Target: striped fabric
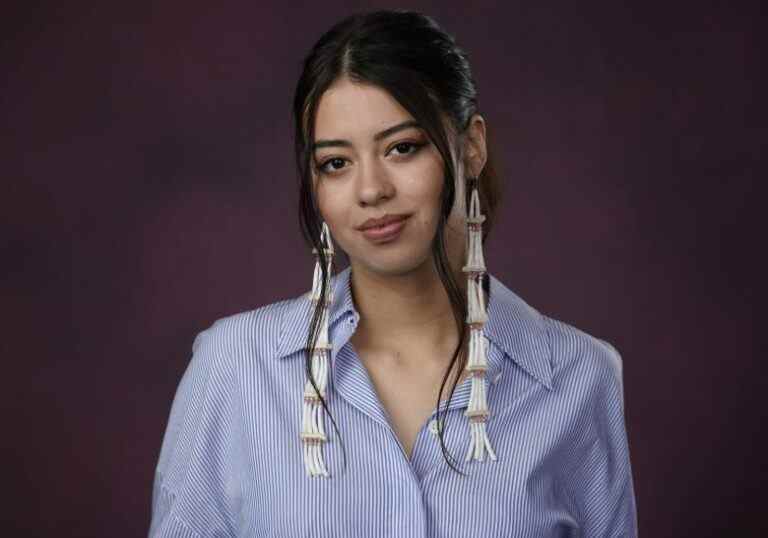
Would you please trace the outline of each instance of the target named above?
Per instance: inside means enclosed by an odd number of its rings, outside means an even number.
[[[621,356],[610,344],[565,323],[542,315],[489,273],[488,321],[483,330],[488,341],[488,435],[499,460],[464,463],[470,428],[463,414],[469,399],[470,379],[457,386],[448,410],[444,441],[466,478],[452,471],[444,460],[435,428],[435,412],[419,432],[410,461],[405,455],[363,365],[348,341],[360,320],[350,290],[350,267],[331,277],[334,293],[328,332],[333,343],[328,401],[347,451],[347,469],[343,472],[342,446],[328,416],[325,420],[329,441],[322,450],[331,478],[309,478],[305,473],[299,435],[305,372],[303,348],[311,315],[309,293],[219,319],[195,337],[190,363],[180,382],[171,410],[158,462],[152,498],[150,537],[534,537],[633,537],[637,535],[636,507],[625,422]]]

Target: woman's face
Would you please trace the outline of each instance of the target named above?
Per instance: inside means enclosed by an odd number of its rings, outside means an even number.
[[[403,274],[431,261],[431,244],[439,222],[440,196],[443,186],[444,168],[441,156],[426,134],[417,126],[406,124],[414,118],[386,91],[373,85],[354,83],[343,77],[331,86],[321,97],[316,114],[313,182],[321,215],[330,230],[333,241],[348,254],[352,266],[380,274]],[[450,259],[460,258],[464,252],[465,230],[463,218],[465,214],[463,182],[457,182],[456,202],[446,230],[446,241]],[[367,219],[382,217],[389,214],[408,215],[400,232],[394,239],[379,241],[368,239],[360,228]]]

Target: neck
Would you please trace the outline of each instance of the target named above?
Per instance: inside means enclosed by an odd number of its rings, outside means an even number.
[[[389,274],[376,273],[359,266],[353,266],[350,277],[353,299],[360,316],[360,322],[352,339],[356,347],[410,361],[444,362],[446,356],[450,357],[459,340],[451,304],[448,295],[431,260],[427,264],[405,273]],[[466,294],[466,275],[459,270],[459,276],[455,276],[461,292]]]

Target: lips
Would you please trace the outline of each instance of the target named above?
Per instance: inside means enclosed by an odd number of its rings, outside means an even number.
[[[410,215],[400,214],[388,214],[380,218],[374,219],[369,219],[362,224],[359,228],[361,231],[373,228],[379,227],[383,227],[390,224],[404,219]]]
[[[404,227],[408,219],[408,216],[403,217],[402,216],[383,220],[385,224],[378,226],[370,226],[362,230],[364,237],[370,241],[377,244],[385,242],[390,242],[399,236],[401,231]]]

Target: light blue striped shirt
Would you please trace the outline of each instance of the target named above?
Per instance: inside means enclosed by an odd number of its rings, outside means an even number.
[[[333,347],[327,399],[347,451],[347,469],[342,473],[343,452],[329,418],[324,417],[329,441],[322,450],[331,478],[307,477],[300,436],[305,370],[304,348],[312,309],[308,293],[219,319],[196,336],[189,365],[179,384],[160,452],[152,496],[151,537],[526,537],[633,537],[637,535],[636,507],[625,422],[621,356],[612,345],[561,321],[540,314],[489,272],[488,320],[483,329],[488,341],[488,436],[498,460],[463,462],[470,438],[469,425],[463,414],[469,400],[470,378],[458,385],[449,405],[444,441],[466,478],[447,467],[434,428],[435,411],[420,429],[409,461],[390,424],[366,370],[348,342],[360,319],[351,295],[349,267],[332,277],[333,295],[328,330]]]

